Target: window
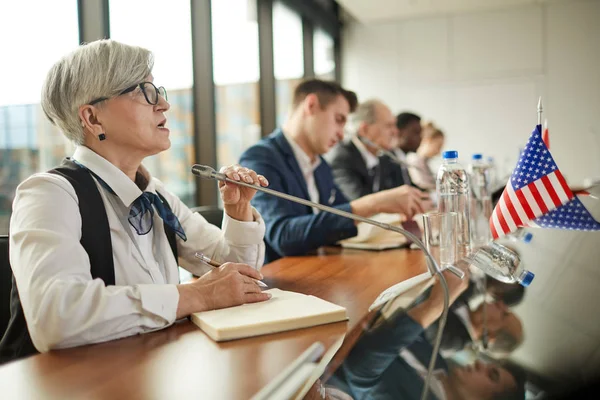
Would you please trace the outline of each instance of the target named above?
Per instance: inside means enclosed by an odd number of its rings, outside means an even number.
[[[256,17],[256,3],[245,0],[213,0],[211,9],[212,21],[213,71],[215,87],[217,159],[218,167],[237,163],[243,151],[260,140],[259,77],[258,28]]]
[[[327,80],[335,80],[335,71],[336,67],[334,53],[335,44],[333,38],[321,28],[315,28],[313,37],[314,59],[314,64],[315,76],[320,79]]]
[[[189,170],[195,159],[194,145],[192,88],[193,84],[190,1],[180,0],[167,2],[160,0],[111,0],[109,5],[111,38],[127,44],[140,46],[154,52],[154,65],[153,74],[156,84],[167,88],[170,109],[166,114],[170,131],[171,149],[146,159],[144,164],[154,176],[161,180],[169,190],[178,196],[187,206],[195,206],[195,187],[194,178]]]
[[[63,56],[76,48],[79,41],[77,0],[31,1],[0,1],[0,14],[4,17],[0,26],[0,52],[3,56],[2,69],[0,78],[0,234],[7,234],[15,190],[18,184],[33,173],[50,169],[58,165],[65,156],[72,154],[73,147],[57,128],[52,125],[45,116],[40,106],[40,94],[42,85],[51,66]],[[60,24],[54,19],[48,15],[60,15]]]
[[[285,121],[292,99],[294,89],[303,78],[304,74],[303,41],[302,20],[300,15],[279,2],[275,2],[273,8],[273,38],[274,72],[276,83],[276,115],[277,125],[281,126]]]

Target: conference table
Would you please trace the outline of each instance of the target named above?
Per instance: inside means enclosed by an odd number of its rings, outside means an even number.
[[[342,361],[374,315],[368,308],[381,292],[392,285],[426,271],[425,260],[420,250],[398,249],[376,252],[344,249],[333,247],[320,249],[316,255],[283,258],[263,267],[264,282],[271,287],[313,295],[342,306],[347,309],[348,321],[216,344],[189,320],[179,321],[169,328],[154,332],[99,344],[49,352],[11,363],[0,367],[0,396],[4,399],[66,399],[70,398],[101,399],[248,399],[266,385],[316,341],[322,342],[326,350],[323,362],[328,364],[324,379],[328,377]]]

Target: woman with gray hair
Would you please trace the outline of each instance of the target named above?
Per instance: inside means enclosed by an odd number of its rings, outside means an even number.
[[[152,73],[153,59],[148,50],[109,40],[100,40],[80,47],[56,63],[49,72],[42,91],[42,107],[47,116],[78,148],[59,168],[32,176],[20,184],[16,193],[10,227],[10,260],[13,273],[12,318],[0,345],[1,355],[6,360],[55,349],[106,341],[163,328],[192,313],[266,300],[271,296],[262,292],[257,284],[264,257],[264,221],[249,203],[256,191],[231,184],[219,184],[224,207],[223,230],[211,225],[200,215],[192,212],[143,167],[142,160],[170,148],[169,131],[165,114],[170,109],[165,88],[154,85]],[[235,165],[221,169],[229,178],[267,186],[267,179],[248,169]],[[207,273],[193,256],[198,251],[217,260],[229,262]],[[179,285],[178,262],[191,272],[202,276],[191,284]]]

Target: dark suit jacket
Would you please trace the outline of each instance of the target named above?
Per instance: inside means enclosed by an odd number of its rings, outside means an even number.
[[[373,193],[373,189],[374,177],[367,168],[366,163],[356,145],[351,141],[346,141],[338,144],[326,157],[332,168],[335,181],[347,198],[354,200],[369,194]],[[391,189],[405,184],[400,167],[386,156],[380,156],[379,172],[379,190]]]
[[[270,262],[283,256],[302,255],[321,246],[333,244],[340,240],[355,236],[358,233],[353,221],[324,211],[314,215],[312,208],[261,192],[257,192],[252,201],[252,205],[261,213],[266,225],[265,241],[266,245],[266,262]],[[269,188],[305,199],[309,199],[308,189],[298,163],[288,142],[281,130],[277,129],[271,135],[245,151],[240,160],[240,164],[265,176],[269,182]],[[351,213],[351,207],[346,198],[335,184],[329,165],[324,160],[314,172],[315,179],[321,203]]]
[[[423,328],[404,312],[371,331],[364,334],[354,347],[336,374],[336,381],[344,382],[343,390],[349,391],[355,399],[401,399],[406,400],[419,399],[425,382],[421,377],[399,354],[402,349],[407,347],[426,369],[432,356],[433,348],[423,334]],[[448,370],[447,363],[436,353],[436,369]],[[436,398],[429,392],[429,399]]]

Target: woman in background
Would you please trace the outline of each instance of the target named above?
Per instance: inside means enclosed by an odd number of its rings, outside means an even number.
[[[429,122],[423,126],[422,134],[422,139],[419,147],[415,153],[408,153],[407,162],[416,168],[409,168],[410,177],[414,184],[425,190],[432,191],[436,189],[436,175],[431,169],[428,163],[430,159],[439,155],[444,144],[444,135],[442,131],[436,127],[433,123]]]

